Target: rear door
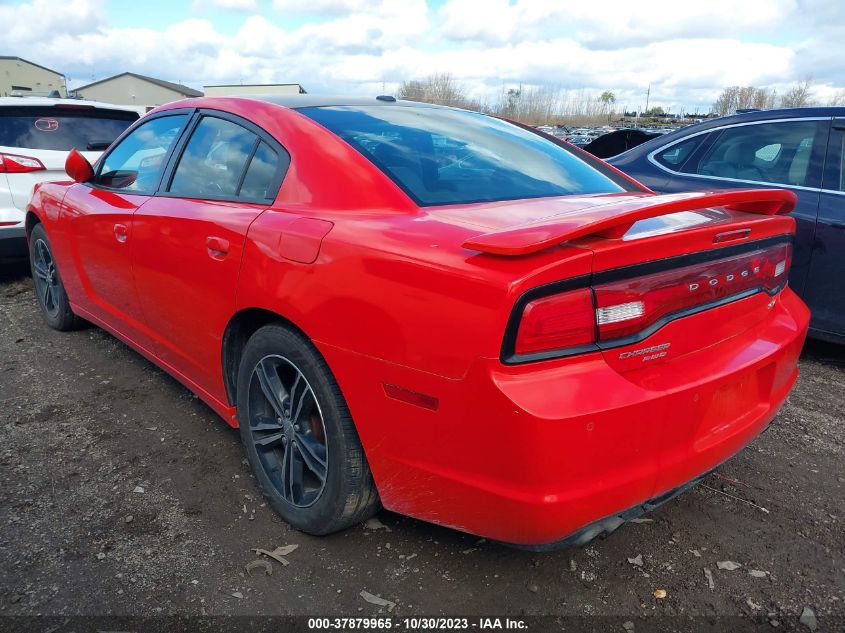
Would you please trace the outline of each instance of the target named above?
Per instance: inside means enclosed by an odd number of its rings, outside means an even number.
[[[73,264],[64,268],[63,273],[70,295],[83,308],[113,328],[135,339],[144,328],[131,266],[131,252],[134,247],[132,224],[134,212],[157,191],[167,158],[175,146],[189,119],[189,113],[177,111],[171,115],[152,118],[135,128],[114,146],[99,165],[95,176],[90,182],[69,187],[63,203],[59,225],[65,234]]]
[[[845,336],[845,262],[845,119],[835,119],[831,131],[819,207],[818,219],[809,274],[807,279],[805,297],[812,310],[812,326],[818,333]]]
[[[246,233],[250,225],[274,200],[289,162],[287,152],[261,129],[242,119],[208,110],[195,119],[186,141],[171,163],[160,192],[136,212],[133,227],[133,265],[145,319],[156,335],[156,354],[172,368],[202,389],[218,398],[224,393],[220,368],[222,335],[234,309],[236,287]]]
[[[727,127],[710,133],[710,137],[691,153],[690,157],[676,168],[669,164],[673,151],[682,146],[684,141],[654,153],[652,159],[672,173],[660,190],[668,193],[696,190],[766,188],[773,187],[790,189],[799,197],[793,214],[797,222],[790,284],[802,297],[812,252],[825,150],[829,128],[829,118],[809,118],[746,123]]]

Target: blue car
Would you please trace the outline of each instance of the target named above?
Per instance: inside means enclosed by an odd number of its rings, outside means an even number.
[[[715,119],[687,127],[651,140],[607,160],[611,164],[657,192],[665,193],[692,190],[755,188],[784,188],[794,192],[799,199],[793,214],[797,221],[797,232],[789,283],[810,307],[812,314],[810,336],[845,344],[845,156],[845,107],[806,107],[752,112]]]

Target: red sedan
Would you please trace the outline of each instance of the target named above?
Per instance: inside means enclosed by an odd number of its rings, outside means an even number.
[[[43,315],[52,327],[68,331],[86,320],[104,328],[179,379],[239,431],[250,463],[271,506],[293,526],[316,535],[337,531],[369,517],[380,507],[509,543],[538,547],[584,543],[674,496],[743,448],[770,423],[795,381],[797,360],[808,327],[808,311],[786,284],[794,230],[792,193],[776,190],[658,195],[565,143],[516,124],[466,111],[381,98],[336,99],[303,96],[270,98],[200,98],[164,105],[141,119],[111,146],[93,168],[75,151],[67,161],[71,181],[37,187],[26,220],[33,275]]]

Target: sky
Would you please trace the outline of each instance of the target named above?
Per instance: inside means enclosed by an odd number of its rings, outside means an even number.
[[[201,89],[203,85],[226,83],[301,83],[309,93],[360,95],[393,94],[402,81],[447,71],[473,97],[495,101],[504,89],[521,86],[552,86],[574,94],[615,93],[617,104],[630,110],[643,108],[650,85],[649,103],[672,111],[707,112],[721,89],[731,85],[768,86],[784,93],[792,83],[811,77],[816,99],[823,102],[845,88],[845,3],[840,0],[707,0],[700,2],[648,3],[619,0],[219,0],[0,0],[0,24],[6,25],[0,45],[0,55],[16,55],[66,74],[70,89],[128,70]]]

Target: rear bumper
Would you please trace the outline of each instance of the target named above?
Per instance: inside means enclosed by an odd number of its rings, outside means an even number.
[[[600,352],[513,367],[504,366],[496,359],[479,359],[462,380],[449,380],[320,345],[346,395],[385,508],[503,542],[534,547],[580,544],[684,490],[693,482],[741,450],[771,422],[797,378],[797,362],[807,329],[810,313],[787,287],[757,321],[717,344],[657,364],[622,370]],[[656,338],[681,341],[695,336],[695,329],[722,322],[744,307],[735,304],[676,321],[655,334]],[[385,397],[384,381],[439,398],[436,412]]]
[[[530,545],[508,544],[514,547],[531,551],[551,551],[586,545],[595,538],[611,534],[624,524],[652,511],[675,498],[693,487],[711,473],[708,472],[696,478],[658,496],[637,504],[618,513],[595,521],[579,529],[560,540],[555,542],[537,545]]]

